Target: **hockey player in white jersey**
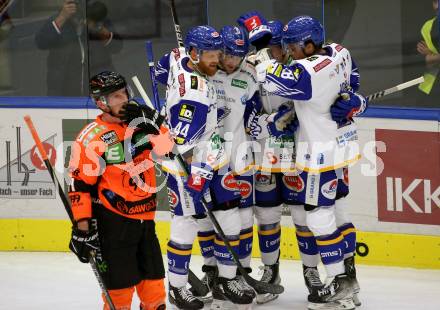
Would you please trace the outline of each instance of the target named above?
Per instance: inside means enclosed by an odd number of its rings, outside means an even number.
[[[169,295],[170,302],[180,309],[203,309],[203,303],[192,295],[186,287],[192,247],[198,231],[198,220],[206,215],[201,202],[202,198],[209,202],[209,205],[234,249],[238,251],[240,226],[240,218],[238,208],[241,196],[235,180],[228,167],[228,162],[217,125],[216,89],[208,78],[216,73],[220,55],[224,45],[219,34],[214,28],[207,26],[197,26],[190,30],[185,39],[186,55],[177,49],[161,58],[156,70],[158,81],[167,83],[166,108],[169,126],[175,137],[178,151],[189,164],[191,173],[188,178],[183,177],[184,171],[177,161],[169,160],[163,163],[164,170],[168,172],[167,182],[171,209],[173,214],[171,222],[171,232],[167,250],[168,262]],[[214,253],[218,268],[218,285],[224,297],[233,303],[239,305],[252,303],[254,296],[241,288],[236,277],[236,266],[223,241],[216,234],[214,245]]]
[[[266,49],[261,50],[257,56],[257,77],[267,91],[295,100],[295,109],[300,123],[297,135],[296,166],[299,170],[296,180],[298,187],[295,197],[303,203],[306,211],[304,223],[316,239],[317,247],[327,272],[327,281],[324,287],[312,287],[309,297],[309,309],[354,309],[355,305],[352,300],[353,290],[356,281],[354,273],[344,266],[344,253],[348,256],[354,251],[355,243],[354,226],[341,232],[341,218],[336,209],[335,201],[338,196],[338,189],[343,181],[341,168],[353,163],[360,157],[356,147],[357,133],[354,123],[346,120],[363,112],[368,104],[364,98],[350,89],[352,73],[354,66],[349,51],[341,45],[335,44],[323,46],[323,28],[317,20],[307,16],[299,16],[288,23],[283,30],[283,44],[288,52],[297,62],[287,67],[270,59]],[[334,122],[338,113],[347,122]]]
[[[237,181],[242,197],[239,208],[241,220],[240,241],[238,253],[242,265],[250,272],[250,265],[253,236],[253,217],[254,193],[253,189],[254,183],[254,160],[252,152],[252,140],[246,132],[246,125],[255,105],[261,105],[257,85],[254,66],[244,61],[249,48],[246,34],[243,29],[235,26],[224,26],[221,31],[224,44],[224,51],[220,63],[220,68],[211,79],[216,87],[218,104],[218,113],[220,129],[225,142],[226,152],[230,160],[229,165]],[[206,273],[205,279],[209,284],[215,273],[215,260],[213,260],[212,243],[213,227],[209,219],[202,219],[199,234],[199,241],[205,261],[203,269]],[[281,132],[273,122],[282,121],[290,111],[274,111],[273,116],[266,115],[268,122],[264,123],[267,129]],[[214,300],[210,309],[225,309],[229,306],[222,302],[221,294],[218,294],[218,289],[215,285],[212,291]],[[250,290],[245,281],[240,277],[242,286]]]
[[[255,152],[256,167],[255,188],[256,205],[254,209],[258,224],[259,246],[264,267],[262,281],[280,284],[279,265],[282,209],[283,203],[291,205],[297,202],[288,195],[294,186],[291,181],[292,177],[284,174],[294,169],[294,134],[280,136],[269,135],[267,131],[252,131],[251,133],[257,141]],[[279,20],[267,22],[267,28],[261,30],[257,33],[249,33],[249,39],[253,45],[260,40],[262,36],[270,32],[271,38],[268,44],[271,54],[278,62],[283,63],[288,59],[282,48],[281,43],[283,24]],[[262,105],[259,113],[272,113],[283,107],[293,110],[293,100],[275,95],[260,88]],[[278,295],[266,293],[257,294],[257,303],[266,303],[277,298]],[[246,19],[253,14],[244,14],[236,21],[246,27]],[[253,60],[251,55],[249,61]]]

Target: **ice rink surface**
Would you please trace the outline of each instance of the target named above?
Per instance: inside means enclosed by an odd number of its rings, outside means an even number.
[[[102,303],[99,296],[100,290],[89,265],[80,263],[72,253],[56,253],[0,252],[0,309],[33,310],[61,309],[65,310],[82,309],[102,309]],[[440,270],[421,270],[405,268],[365,266],[361,265],[358,269],[358,277],[361,287],[360,297],[363,304],[359,310],[413,310],[417,309],[428,310],[440,310]],[[302,276],[302,268],[300,262],[283,260],[281,264],[281,276],[285,291],[278,299],[265,305],[254,305],[252,309],[306,309],[306,292]],[[200,267],[202,263],[201,256],[193,256],[191,263],[191,267],[196,274],[201,275]],[[253,259],[253,276],[260,278],[258,274],[259,259]],[[132,308],[138,310],[139,301],[134,297]]]

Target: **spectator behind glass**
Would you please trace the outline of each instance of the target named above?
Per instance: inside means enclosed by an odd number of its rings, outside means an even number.
[[[426,63],[425,82],[419,85],[419,89],[426,94],[436,98],[438,100],[440,93],[439,73],[440,69],[440,45],[438,12],[439,6],[439,0],[433,0],[432,3],[436,15],[434,18],[427,20],[421,29],[422,39],[417,45],[417,50],[419,54],[423,55]]]
[[[65,0],[60,12],[56,15],[49,18],[36,34],[35,41],[38,48],[49,51],[47,59],[47,96],[88,96],[88,80],[90,76],[105,70],[114,70],[111,55],[120,51],[122,47],[122,42],[119,37],[112,29],[110,21],[106,19],[107,15],[107,7],[100,1],[83,1]],[[87,18],[84,20],[84,10],[80,6],[87,2]],[[88,30],[88,42],[84,35]]]

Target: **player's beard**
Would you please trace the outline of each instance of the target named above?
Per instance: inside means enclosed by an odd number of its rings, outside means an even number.
[[[197,64],[197,66],[200,72],[209,76],[214,76],[218,69],[217,64],[218,63],[213,63],[207,64],[201,61]]]

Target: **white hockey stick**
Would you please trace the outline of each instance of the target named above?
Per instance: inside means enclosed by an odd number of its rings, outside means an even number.
[[[424,78],[425,77],[421,76],[417,78],[397,85],[393,87],[368,95],[367,98],[370,101],[374,100],[402,90],[419,84],[424,82]]]

